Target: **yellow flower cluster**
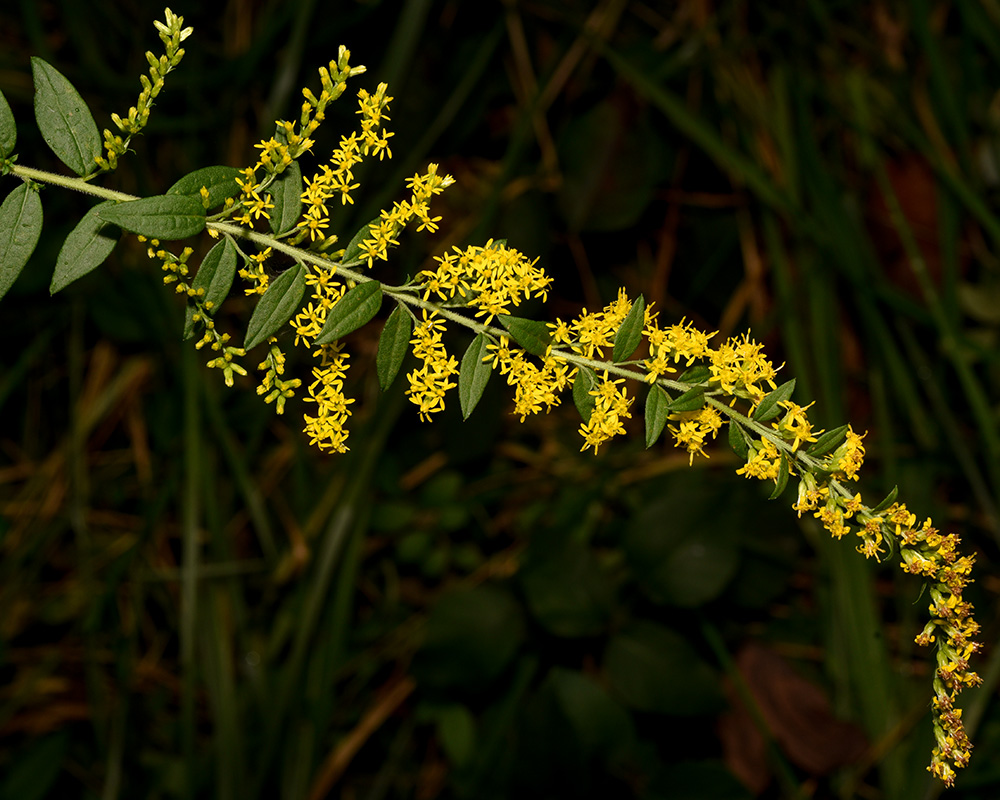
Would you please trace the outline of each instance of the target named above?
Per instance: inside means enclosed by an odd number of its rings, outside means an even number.
[[[660,377],[676,371],[673,365],[684,359],[688,368],[698,359],[704,358],[709,352],[708,342],[716,333],[704,333],[683,320],[665,329],[659,327],[656,320],[657,314],[653,312],[651,303],[645,310],[643,334],[647,337],[650,357],[642,362],[647,372],[646,380],[652,384]]]
[[[269,285],[269,276],[264,268],[264,264],[271,254],[272,248],[268,247],[261,251],[248,257],[243,266],[237,273],[250,285],[244,290],[246,295],[264,295]]]
[[[689,464],[692,464],[695,453],[708,457],[703,448],[709,435],[714,438],[724,423],[723,419],[717,410],[710,406],[705,406],[695,411],[672,414],[671,419],[680,423],[677,425],[670,424],[669,429],[675,440],[675,445],[685,447],[689,453]]]
[[[117,167],[118,158],[127,152],[131,137],[139,133],[147,124],[153,101],[163,88],[165,76],[179,65],[185,53],[180,44],[193,33],[193,27],[183,28],[183,18],[165,8],[165,22],[155,21],[154,25],[165,48],[165,54],[158,58],[147,50],[146,57],[150,65],[150,77],[141,74],[140,79],[142,87],[135,106],[130,108],[125,120],[117,114],[111,114],[112,121],[125,138],[106,129],[103,132],[105,156],[97,156],[94,160],[99,172],[111,171]]]
[[[632,417],[628,409],[635,398],[627,398],[627,388],[617,386],[624,383],[624,379],[611,380],[605,371],[597,387],[588,393],[595,398],[595,405],[589,420],[583,423],[579,430],[584,439],[581,452],[592,446],[596,455],[601,444],[617,435],[625,433],[623,420]]]
[[[361,132],[341,137],[339,145],[332,153],[329,164],[324,164],[311,179],[307,178],[301,198],[306,210],[297,225],[298,231],[291,241],[294,245],[307,237],[312,241],[327,239],[325,230],[329,225],[329,210],[327,204],[331,198],[339,198],[342,205],[354,202],[350,193],[361,185],[354,182],[353,169],[368,155],[391,156],[388,146],[388,140],[393,134],[378,130],[381,121],[390,119],[385,113],[392,98],[386,95],[387,85],[381,82],[374,95],[361,88],[358,93],[360,109],[357,113],[362,115]],[[331,244],[338,238],[333,235]]]
[[[530,260],[517,250],[506,245],[489,240],[485,246],[471,246],[463,250],[454,246],[454,252],[436,258],[438,269],[421,271],[416,278],[423,284],[424,300],[435,294],[440,300],[453,299],[457,293],[463,298],[468,298],[466,305],[477,308],[476,317],[485,315],[486,325],[498,314],[509,314],[511,305],[515,307],[523,300],[536,296],[546,300],[548,288],[552,280],[541,268],[535,267],[538,259]]]
[[[312,369],[313,381],[308,388],[308,396],[304,401],[318,404],[316,416],[304,415],[305,426],[304,431],[310,438],[310,444],[325,450],[343,453],[350,449],[345,445],[349,434],[346,424],[351,414],[350,406],[356,400],[347,398],[343,393],[344,379],[348,365],[348,354],[342,350],[342,343],[317,347],[312,354],[320,359],[320,365]]]
[[[247,226],[260,217],[269,218],[268,210],[274,207],[268,194],[260,195],[292,163],[311,148],[315,141],[311,137],[324,119],[326,106],[340,97],[345,90],[347,78],[363,73],[365,67],[350,67],[350,51],[342,46],[338,53],[338,58],[319,70],[321,89],[319,98],[308,88],[303,88],[303,101],[298,132],[294,122],[279,120],[277,124],[277,134],[255,145],[260,151],[256,164],[243,170],[243,179],[236,179],[242,193],[236,202],[227,202],[227,213],[234,214],[234,221]],[[308,229],[308,224],[303,230],[304,234]]]
[[[406,181],[411,193],[410,200],[394,202],[392,209],[381,211],[380,219],[370,226],[370,237],[366,237],[359,246],[362,251],[361,260],[366,261],[370,269],[375,259],[386,260],[389,247],[398,244],[397,235],[412,219],[420,220],[417,230],[436,231],[441,217],[430,217],[430,199],[455,182],[451,175],[437,175],[438,164],[428,164],[428,171],[423,175],[415,174]]]
[[[768,384],[772,390],[777,387],[774,381],[777,371],[763,353],[763,346],[745,335],[741,338],[735,337],[729,339],[718,348],[708,352],[710,370],[713,382],[717,382],[725,393],[758,403],[768,393],[762,384]]]
[[[345,443],[348,437],[346,423],[351,414],[349,406],[355,402],[344,395],[344,379],[348,366],[348,354],[342,351],[341,342],[317,346],[313,355],[321,359],[320,365],[312,369],[313,381],[308,390],[309,396],[305,401],[317,403],[316,417],[304,415],[305,431],[310,437],[310,442],[322,449],[343,453],[349,449]],[[306,264],[306,283],[312,290],[309,302],[298,312],[290,323],[295,333],[295,344],[311,348],[322,330],[329,312],[345,294],[346,287],[334,279],[336,268],[332,264],[328,269]]]
[[[560,403],[559,393],[566,389],[577,372],[568,363],[553,356],[550,351],[543,360],[541,369],[528,359],[523,351],[517,348],[511,350],[508,337],[502,336],[498,344],[491,344],[486,348],[493,354],[486,360],[492,360],[492,367],[499,368],[501,375],[506,377],[507,384],[515,388],[514,413],[519,416],[522,423],[529,414],[539,413],[544,405],[546,413]]]
[[[617,299],[606,306],[602,311],[590,313],[584,308],[579,316],[568,324],[558,319],[549,325],[553,332],[552,345],[564,344],[570,347],[572,351],[587,358],[603,358],[605,348],[612,348],[616,333],[631,309],[632,303],[627,296],[625,289],[621,287]]]
[[[414,355],[423,362],[421,366],[407,374],[409,387],[406,392],[411,402],[418,406],[421,420],[428,422],[433,414],[445,410],[444,396],[448,389],[453,388],[456,384],[449,379],[458,374],[458,364],[453,356],[449,356],[441,340],[445,325],[435,314],[424,311],[422,320],[415,328],[411,342]]]
[[[276,413],[283,414],[285,402],[294,395],[294,390],[301,386],[301,380],[297,378],[285,381],[279,377],[285,373],[285,355],[278,346],[276,338],[272,337],[268,340],[269,350],[267,358],[259,364],[258,370],[265,370],[265,377],[257,388],[257,394],[265,396],[265,403],[275,403]]]

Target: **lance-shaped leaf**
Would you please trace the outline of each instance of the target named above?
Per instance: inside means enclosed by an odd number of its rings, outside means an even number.
[[[741,426],[731,419],[729,422],[728,439],[730,445],[736,454],[741,460],[746,461],[749,456],[749,449],[745,434]]]
[[[826,454],[836,449],[845,440],[849,426],[845,424],[839,427],[826,432],[820,435],[817,439],[806,451],[807,455],[818,457]]]
[[[204,289],[203,304],[211,304],[209,309],[212,313],[221,305],[228,295],[234,279],[238,260],[236,247],[231,239],[227,236],[213,247],[205,256],[191,285],[194,290]],[[195,308],[189,304],[186,311],[183,337],[186,341],[194,335],[195,327],[194,317]]]
[[[639,345],[644,324],[644,312],[645,306],[644,297],[640,294],[634,303],[620,326],[615,338],[612,356],[614,363],[619,363],[628,359]]]
[[[328,313],[324,326],[315,340],[315,344],[328,344],[360,328],[373,318],[381,306],[382,300],[381,284],[377,279],[359,284],[345,294]]]
[[[50,293],[54,294],[99,266],[110,254],[120,239],[120,229],[99,217],[102,207],[113,205],[113,201],[106,201],[91,208],[67,237],[59,253],[50,286]]]
[[[654,384],[647,395],[644,414],[645,420],[645,436],[647,450],[659,438],[664,428],[669,413],[668,406],[670,401],[665,391],[658,385]]]
[[[779,404],[789,399],[795,387],[795,379],[793,378],[765,396],[757,407],[752,415],[752,419],[759,422],[766,422],[780,415],[782,410]]]
[[[31,61],[35,88],[34,107],[37,124],[44,140],[63,163],[79,175],[85,175],[93,168],[96,159],[101,153],[101,140],[96,123],[81,96],[69,81],[56,69],[40,58],[32,56]]]
[[[668,403],[668,411],[676,413],[680,413],[692,411],[700,409],[704,404],[705,387],[697,386],[687,391]]]
[[[489,363],[483,360],[488,355],[487,346],[488,340],[483,333],[479,333],[472,341],[464,354],[461,362],[458,383],[459,396],[463,419],[468,419],[481,398],[492,373],[492,369]]]
[[[269,338],[292,317],[299,308],[305,288],[305,268],[301,263],[283,273],[271,282],[251,316],[243,349],[249,350]]]
[[[266,190],[270,193],[274,208],[269,211],[269,221],[272,231],[277,234],[282,234],[292,229],[298,220],[301,208],[302,179],[301,170],[297,161],[293,161]]]
[[[125,202],[103,205],[98,213],[101,218],[127,231],[162,240],[183,239],[200,233],[205,227],[205,210],[198,198],[192,195],[179,194],[154,196]]]
[[[894,487],[884,500],[872,509],[872,514],[878,514],[886,509],[895,502],[898,492],[898,486],[894,486]]]
[[[167,190],[166,195],[189,195],[197,197],[201,202],[201,190],[204,186],[208,193],[208,209],[222,205],[229,198],[238,195],[241,191],[240,187],[236,182],[236,178],[242,176],[242,171],[236,168],[228,166],[210,166],[193,171],[180,179]]]
[[[776,479],[776,487],[768,499],[777,499],[783,492],[787,485],[789,477],[789,470],[788,459],[783,453],[780,457],[779,473]]]
[[[43,213],[38,191],[29,187],[28,183],[22,183],[9,194],[0,207],[0,298],[2,298],[14,283],[36,247],[42,227]]]
[[[372,228],[377,228],[380,222],[379,216],[368,223],[362,226],[351,239],[346,249],[341,263],[348,264],[359,260],[361,253],[361,242],[372,237]]]
[[[544,357],[549,344],[552,338],[552,333],[547,324],[542,322],[509,315],[501,314],[496,318],[509,333],[511,338],[526,351],[539,357]]]
[[[14,150],[16,143],[16,125],[12,111],[2,92],[0,92],[0,157],[6,157]]]
[[[574,403],[584,422],[588,424],[596,404],[596,398],[589,393],[595,390],[598,383],[596,373],[587,366],[580,366],[575,378],[572,391]]]
[[[702,383],[708,381],[712,375],[709,367],[702,365],[696,365],[689,368],[677,378],[680,382],[689,383]]]
[[[401,367],[409,346],[409,341],[412,334],[413,323],[410,314],[400,305],[389,315],[380,337],[376,359],[377,374],[381,390],[386,392],[393,382]]]

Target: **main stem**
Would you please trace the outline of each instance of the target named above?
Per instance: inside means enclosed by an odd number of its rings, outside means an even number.
[[[207,220],[206,229],[249,241],[260,247],[272,249],[290,256],[300,262],[306,262],[324,269],[334,269],[342,279],[360,283],[376,280],[354,269],[364,262],[360,259],[338,263],[317,254],[285,243],[277,239],[229,222]],[[10,173],[27,180],[61,187],[110,201],[126,202],[141,199],[136,196],[94,185],[85,180],[20,165],[12,164],[9,168]],[[768,440],[803,469],[813,472],[819,465],[816,460],[804,453],[795,450],[771,429],[737,411],[713,395],[722,393],[706,393],[705,402],[730,418],[730,424],[736,423]],[[389,287],[382,285],[383,293],[402,303],[436,313],[479,334],[484,334],[496,340],[503,336],[510,336],[506,330],[481,323],[464,315],[418,296],[404,287]],[[572,365],[598,370],[621,377],[647,383],[647,373],[616,364],[587,358],[570,351],[553,349],[551,355]],[[670,390],[684,392],[696,385],[659,377],[654,383]],[[830,488],[842,497],[851,497],[850,492],[836,480],[829,480]]]

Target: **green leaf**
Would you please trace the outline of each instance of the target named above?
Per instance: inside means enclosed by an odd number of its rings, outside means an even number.
[[[535,618],[545,629],[559,637],[573,637],[594,636],[605,630],[612,613],[614,592],[609,579],[593,550],[579,541],[550,532],[539,531],[524,557],[519,575],[527,606]]]
[[[612,356],[614,363],[619,363],[628,359],[639,345],[644,324],[644,316],[645,304],[644,297],[640,294],[634,303],[619,329],[615,338]]]
[[[628,705],[643,712],[677,715],[690,715],[716,711],[724,706],[717,675],[685,638],[672,630],[651,622],[640,621],[633,623],[612,637],[608,643],[604,664],[611,689]]]
[[[780,496],[785,489],[787,485],[789,477],[789,469],[788,460],[786,456],[782,453],[779,468],[779,473],[776,479],[776,485],[774,490],[768,499],[775,499]]]
[[[686,471],[670,475],[669,479],[660,483],[622,533],[622,549],[643,593],[655,602],[690,608],[700,606],[718,597],[736,574],[740,561],[739,532],[746,529],[746,520],[759,499],[751,492],[736,491],[728,478],[716,480],[705,475]]]
[[[705,387],[697,386],[683,393],[668,404],[667,410],[674,413],[680,413],[692,411],[700,409],[704,404]]]
[[[389,316],[386,322],[380,337],[376,359],[377,374],[381,389],[384,393],[391,385],[400,369],[408,349],[413,325],[412,319],[402,306],[397,306]]]
[[[645,436],[647,450],[660,437],[668,416],[669,399],[665,391],[659,386],[654,384],[647,395],[645,407]]]
[[[199,199],[192,195],[170,194],[143,198],[132,201],[103,205],[98,213],[101,218],[130,232],[161,240],[183,239],[200,233],[205,227],[205,210]]]
[[[236,246],[228,236],[221,240],[205,256],[191,284],[195,290],[206,289],[202,299],[204,303],[212,303],[212,313],[222,304],[228,295],[235,276],[238,258]],[[186,341],[194,335],[195,323],[193,319],[195,308],[189,304],[186,311],[183,337]]]
[[[242,170],[227,166],[210,166],[193,171],[180,179],[167,190],[166,195],[188,195],[197,197],[201,202],[201,190],[203,186],[209,192],[208,209],[222,205],[228,198],[237,196],[241,191],[240,187],[236,182],[236,178],[242,176]]]
[[[492,368],[484,359],[487,355],[487,338],[483,333],[479,333],[470,344],[461,361],[458,384],[459,396],[463,419],[468,419],[481,398],[492,373]]]
[[[59,253],[50,286],[50,294],[54,294],[90,272],[104,262],[119,241],[121,231],[100,217],[102,207],[113,205],[113,201],[106,201],[91,208],[67,237]]]
[[[741,426],[731,419],[729,422],[728,440],[730,445],[738,457],[743,461],[747,461],[749,456],[749,449],[744,432]]]
[[[845,424],[839,427],[826,432],[819,436],[816,441],[806,450],[806,454],[817,457],[824,455],[836,449],[845,440],[849,426]]]
[[[278,276],[268,287],[254,311],[249,322],[245,341],[244,349],[249,350],[269,338],[295,314],[299,307],[305,290],[305,267],[300,263]]]
[[[876,514],[886,509],[895,502],[898,492],[898,486],[894,486],[894,487],[884,500],[872,509],[872,513]]]
[[[441,708],[437,713],[437,732],[444,754],[454,766],[461,767],[470,761],[475,752],[476,744],[476,719],[466,706],[458,704],[450,704]]]
[[[4,296],[16,280],[37,245],[42,227],[43,215],[39,193],[26,183],[22,183],[9,194],[0,207],[0,299]]]
[[[544,357],[552,336],[551,332],[546,323],[508,315],[500,315],[496,318],[509,333],[512,339],[526,351],[539,357]]]
[[[521,604],[506,591],[493,584],[484,584],[471,588],[454,588],[442,594],[431,608],[424,630],[424,641],[412,664],[414,674],[420,684],[434,689],[481,690],[500,677],[519,649],[525,636],[525,625]]]
[[[274,207],[269,213],[270,217],[269,221],[272,231],[277,234],[283,234],[292,229],[296,224],[300,216],[301,206],[302,180],[301,169],[297,161],[293,161],[268,188]]]
[[[752,415],[752,419],[759,422],[765,422],[775,418],[781,414],[782,410],[778,403],[787,401],[793,392],[795,385],[795,379],[793,378],[765,396],[757,407]]]
[[[686,383],[702,383],[708,381],[711,376],[711,370],[706,365],[696,365],[689,368],[679,376],[678,381]]]
[[[328,313],[324,326],[315,340],[316,344],[328,344],[360,328],[372,319],[381,307],[382,299],[381,283],[377,279],[359,284],[345,294]]]
[[[0,157],[6,157],[14,150],[16,143],[16,125],[13,114],[7,101],[2,92],[0,92]]]
[[[378,217],[368,223],[362,226],[351,239],[345,251],[342,261],[343,264],[349,264],[358,260],[361,255],[361,250],[360,245],[363,240],[370,238],[372,227],[377,227],[382,219]]]
[[[43,138],[58,158],[78,175],[85,175],[94,167],[95,159],[102,153],[101,140],[96,123],[81,96],[67,79],[53,67],[39,57],[32,57],[31,61],[35,88],[34,107],[36,120]]]
[[[578,370],[572,389],[574,403],[584,422],[588,424],[596,404],[596,398],[589,393],[597,387],[597,377],[595,372],[587,366],[581,366]]]

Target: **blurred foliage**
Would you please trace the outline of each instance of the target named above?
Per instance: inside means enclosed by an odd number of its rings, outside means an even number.
[[[0,310],[5,339],[0,368],[0,798],[493,797],[935,797],[929,776],[929,662],[913,646],[926,598],[894,565],[873,565],[733,474],[735,458],[721,446],[693,469],[664,443],[642,451],[641,431],[597,457],[579,455],[572,404],[520,426],[506,414],[509,400],[495,379],[472,420],[462,423],[456,401],[434,426],[419,425],[397,386],[380,397],[373,363],[379,324],[352,335],[353,452],[329,459],[306,448],[297,407],[278,419],[246,388],[227,391],[180,339],[184,313],[133,241],[104,267],[50,300],[45,291],[62,237],[87,206],[85,199],[46,189],[46,237]],[[233,0],[178,9],[196,33],[114,186],[140,195],[160,192],[196,166],[243,165],[278,116],[296,115],[297,93],[343,42],[370,71],[358,85],[391,84],[395,160],[359,174],[367,200],[342,211],[346,236],[396,196],[404,177],[432,159],[459,179],[440,204],[444,220],[436,248],[498,236],[540,259],[557,280],[548,319],[604,305],[622,284],[674,317],[729,334],[752,326],[823,424],[869,428],[866,491],[900,488],[900,498],[979,552],[977,603],[987,644],[997,640],[1000,347],[1000,214],[1000,6],[995,1],[760,4],[729,0],[652,4],[620,0],[487,4],[424,0],[319,3]],[[141,0],[7,4],[0,11],[0,83],[18,118],[20,163],[57,169],[31,120],[30,54],[54,63],[81,91],[100,120],[132,102],[161,7]],[[999,792],[998,652],[991,647],[977,664],[987,687],[968,694],[966,720],[977,749],[953,794],[988,799]],[[320,159],[352,121],[346,100],[329,115],[315,149]],[[386,270],[388,281],[421,268],[428,241],[413,241]],[[248,306],[231,298],[223,325],[244,326]]]

